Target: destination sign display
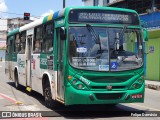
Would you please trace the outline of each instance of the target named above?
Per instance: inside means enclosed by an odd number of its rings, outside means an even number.
[[[81,10],[77,9],[78,10],[71,10],[69,16],[69,22],[72,23],[81,23],[79,22],[86,23],[101,23],[118,24],[124,24],[135,25],[139,25],[139,19],[137,14],[129,12],[119,11],[103,10],[91,10],[85,9]]]

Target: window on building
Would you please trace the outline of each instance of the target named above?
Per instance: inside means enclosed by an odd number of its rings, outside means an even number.
[[[97,6],[99,5],[99,0],[94,0],[94,4],[92,5]]]
[[[43,33],[42,34],[43,28],[44,27],[40,26],[36,28],[35,29],[35,35],[33,43],[33,52],[36,53],[40,53],[41,51],[42,46],[41,48],[42,45],[43,39],[42,35]]]
[[[107,6],[107,5],[109,2],[109,0],[103,0],[103,6]]]
[[[20,46],[20,38],[19,34],[17,34],[15,35],[14,48],[14,52],[17,53],[18,53]]]
[[[159,12],[160,10],[160,0],[155,0],[155,12]]]
[[[152,11],[152,0],[141,0],[137,2],[134,1],[136,0],[127,0],[129,1],[125,1],[119,2],[111,5],[109,6],[114,7],[127,8],[136,10],[139,14],[147,13],[151,13]],[[156,0],[154,1],[156,2]],[[157,0],[158,1],[160,0]]]
[[[53,50],[53,33],[54,35],[53,27],[53,23],[49,23],[49,24],[44,25],[44,34],[42,48],[42,52],[52,52]]]
[[[140,14],[146,13],[150,13],[152,10],[152,0],[142,0],[144,1],[135,2],[135,1],[131,3],[132,5],[132,7],[131,8],[129,7],[131,10],[133,8],[135,10]],[[129,5],[130,5],[130,4],[129,3]]]
[[[25,52],[26,38],[26,31],[25,31],[21,33],[20,44],[19,50],[17,51],[21,54],[24,54]]]

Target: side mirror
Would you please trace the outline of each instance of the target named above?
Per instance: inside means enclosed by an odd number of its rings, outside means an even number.
[[[144,41],[148,41],[148,31],[145,29],[143,29],[143,37]]]
[[[63,26],[62,28],[61,26],[60,31],[60,39],[62,40],[66,40],[66,31]]]

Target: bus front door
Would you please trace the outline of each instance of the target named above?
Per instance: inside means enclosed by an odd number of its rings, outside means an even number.
[[[31,76],[31,59],[32,61],[31,57],[32,45],[32,35],[28,35],[30,36],[27,36],[26,52],[26,82],[27,90],[30,91],[31,91],[31,83],[32,85]]]
[[[63,62],[64,56],[64,40],[61,40],[60,37],[60,29],[61,28],[57,29],[56,34],[57,32],[57,39],[58,43],[57,48],[58,46],[57,50],[58,48],[57,63],[58,67],[57,82],[57,98],[63,101],[64,101],[64,60]]]

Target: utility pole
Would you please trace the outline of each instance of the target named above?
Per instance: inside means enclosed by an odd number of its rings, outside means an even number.
[[[63,0],[63,8],[65,8],[65,0]]]

